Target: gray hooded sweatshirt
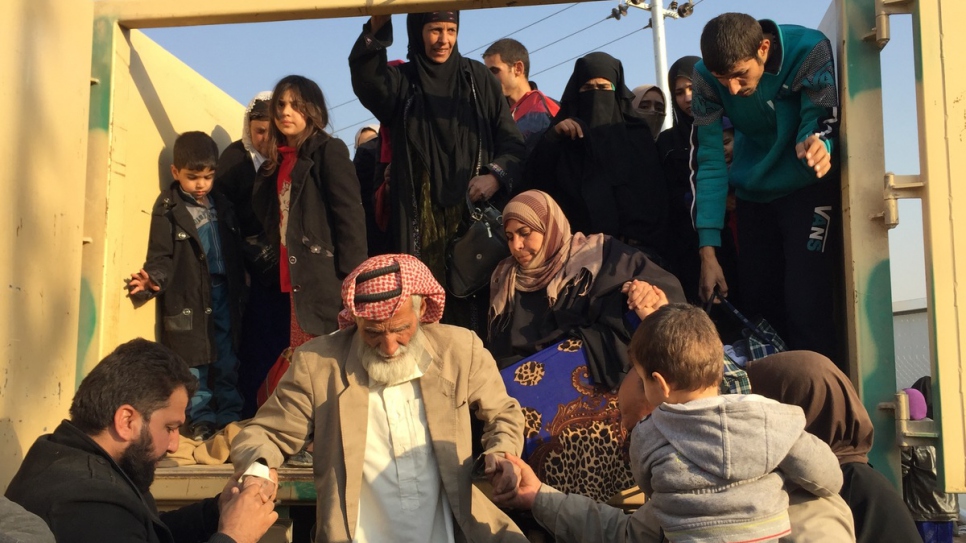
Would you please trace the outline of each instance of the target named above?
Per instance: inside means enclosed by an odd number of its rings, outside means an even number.
[[[784,404],[756,395],[729,395],[696,400],[682,404],[662,404],[638,425],[631,437],[631,468],[636,480],[647,497],[668,539],[676,543],[724,543],[777,541],[790,532],[787,493],[782,489],[785,481],[796,484],[819,496],[837,494],[842,484],[842,473],[837,460],[828,445],[804,431],[805,418],[801,408]]]

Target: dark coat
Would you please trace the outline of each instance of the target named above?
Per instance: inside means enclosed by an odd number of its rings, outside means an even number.
[[[341,288],[343,279],[367,258],[365,215],[362,207],[359,183],[345,143],[325,133],[316,133],[303,143],[291,174],[292,182],[286,244],[293,296],[298,326],[311,335],[324,335],[338,329],[337,316],[342,307]],[[261,173],[255,181],[252,205],[258,218],[277,250],[281,240],[277,183],[278,167],[267,178]]]
[[[214,188],[228,198],[232,203],[243,237],[255,235],[262,231],[262,226],[255,215],[252,205],[252,195],[256,174],[251,156],[244,146],[242,140],[238,140],[229,145],[222,153],[217,164]]]
[[[180,509],[159,514],[151,493],[141,494],[112,458],[89,437],[69,422],[65,420],[53,433],[40,437],[30,449],[4,495],[43,519],[48,525],[59,543],[104,543],[108,542],[193,543],[203,541],[211,543],[233,543],[233,539],[217,532],[219,513],[216,497]]]
[[[569,337],[581,339],[586,347],[588,366],[594,381],[615,388],[619,383],[619,375],[630,367],[627,350],[631,337],[639,322],[635,313],[629,320],[626,295],[621,292],[623,284],[634,279],[639,279],[661,288],[672,303],[684,302],[683,292],[676,278],[653,262],[642,252],[607,236],[604,243],[602,268],[595,279],[585,272],[560,292],[554,306],[548,306],[546,288],[531,292],[516,291],[508,322],[491,324],[488,347],[501,369]]]
[[[840,491],[841,496],[852,510],[857,543],[896,542],[914,542],[921,541],[912,516],[901,496],[887,478],[865,462],[851,462],[841,464],[843,475],[843,485]]]
[[[160,288],[157,293],[148,289],[133,296],[136,301],[143,301],[160,295],[158,309],[160,322],[159,341],[179,354],[192,367],[213,363],[217,358],[214,318],[211,314],[211,278],[201,240],[181,193],[178,183],[174,182],[169,189],[162,191],[153,206],[148,249],[144,269]],[[245,275],[239,247],[240,231],[231,203],[218,192],[209,193],[218,217],[217,221],[229,289],[232,334],[234,346],[238,346],[242,307],[245,294]]]
[[[360,101],[382,124],[390,129],[393,153],[390,184],[391,217],[389,226],[390,250],[416,255],[414,204],[414,169],[418,167],[410,163],[413,154],[408,135],[409,123],[419,122],[411,117],[412,102],[422,90],[417,88],[419,79],[414,66],[408,63],[395,67],[387,66],[387,48],[392,42],[392,22],[385,24],[376,35],[371,34],[368,22],[350,53],[349,62],[353,88]],[[493,174],[500,182],[500,189],[491,199],[500,208],[514,195],[522,190],[520,163],[525,153],[523,139],[509,111],[509,107],[498,82],[481,62],[461,58],[460,76],[475,85],[477,92],[475,117],[479,128],[479,157],[480,174]],[[463,184],[464,193],[469,182],[469,178],[446,181]]]

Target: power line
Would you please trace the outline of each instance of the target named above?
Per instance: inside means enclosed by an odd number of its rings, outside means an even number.
[[[576,31],[561,38],[529,52],[530,56],[531,55],[567,39],[575,35],[585,31],[607,20],[607,17],[582,29]]]
[[[533,74],[529,77],[534,77],[568,63],[616,42],[626,38],[634,34],[650,27],[650,22],[647,26],[640,28],[592,49],[583,53],[556,64]]]
[[[521,28],[503,36],[499,39],[507,38],[547,20],[563,12],[576,6],[578,4],[572,4],[548,16],[538,20]],[[471,54],[489,45],[490,44],[485,44],[468,51],[465,55]]]
[[[366,119],[362,121],[349,125],[343,127],[336,130],[331,133],[334,135],[351,128],[365,124],[369,123],[370,121],[374,121],[377,119],[373,116]]]
[[[353,103],[358,101],[358,98],[353,98],[355,99],[352,99],[334,106],[329,107],[328,110],[331,111],[339,108],[340,107]]]

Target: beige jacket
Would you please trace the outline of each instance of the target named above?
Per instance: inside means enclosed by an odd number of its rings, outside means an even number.
[[[313,339],[296,351],[291,364],[275,391],[233,443],[231,457],[236,469],[244,469],[256,459],[264,459],[270,467],[278,467],[286,457],[299,451],[314,432],[314,474],[317,497],[317,542],[347,542],[353,539],[357,523],[368,422],[368,376],[356,353],[355,326],[342,331]],[[472,413],[484,423],[482,441],[484,453],[507,452],[517,455],[522,451],[524,419],[518,402],[508,396],[493,358],[476,335],[467,329],[439,324],[424,324],[425,354],[433,360],[419,381],[442,484],[454,514],[458,541],[527,541],[513,522],[472,485],[473,458],[470,419]]]

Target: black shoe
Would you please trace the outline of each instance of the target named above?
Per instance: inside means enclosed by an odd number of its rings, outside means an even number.
[[[187,426],[185,437],[187,437],[195,441],[206,441],[216,432],[214,423],[206,421],[200,421],[198,422],[194,422]]]

